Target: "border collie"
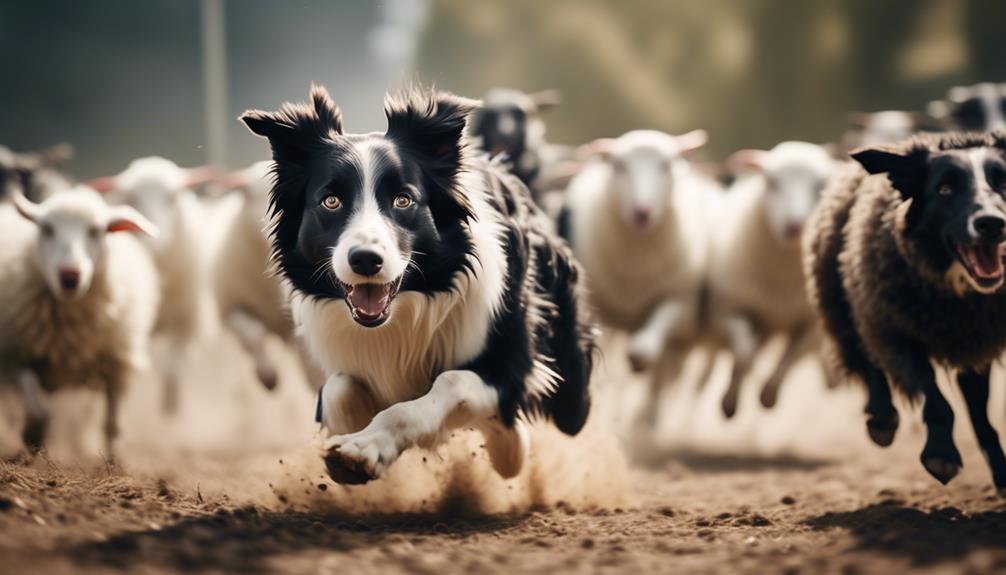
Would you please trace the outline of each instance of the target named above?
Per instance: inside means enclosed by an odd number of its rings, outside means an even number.
[[[588,383],[593,361],[595,332],[580,293],[577,264],[518,179],[468,149],[463,129],[479,102],[413,87],[385,98],[386,133],[345,134],[341,114],[323,87],[312,87],[310,104],[286,104],[277,112],[248,111],[240,118],[253,132],[269,140],[274,162],[270,233],[277,270],[293,286],[292,305],[300,334],[328,377],[319,395],[317,418],[327,431],[325,462],[334,481],[360,484],[378,477],[411,445],[432,446],[458,427],[469,426],[482,431],[493,467],[505,478],[519,473],[529,448],[525,422],[538,416],[552,420],[560,430],[573,436],[582,428],[590,407]]]

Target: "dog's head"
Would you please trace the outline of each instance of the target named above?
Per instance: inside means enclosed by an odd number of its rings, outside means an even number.
[[[917,137],[900,146],[867,148],[854,151],[851,156],[871,174],[884,173],[903,198],[910,201],[905,222],[905,233],[919,243],[918,253],[932,268],[945,275],[959,291],[971,290],[985,294],[994,292],[1003,286],[1004,274],[1003,258],[1006,234],[1006,140],[984,135],[949,135]]]
[[[455,274],[464,269],[471,249],[466,223],[473,213],[457,182],[464,167],[466,119],[478,103],[449,94],[409,89],[384,101],[388,125],[386,133],[346,134],[343,129],[341,113],[323,88],[313,87],[310,104],[286,104],[277,112],[248,111],[240,119],[255,133],[270,140],[276,181],[271,194],[271,211],[276,223],[271,232],[276,259],[281,272],[304,294],[322,298],[344,298],[355,321],[364,327],[378,327],[390,319],[394,298],[402,290],[430,292],[451,290]]]

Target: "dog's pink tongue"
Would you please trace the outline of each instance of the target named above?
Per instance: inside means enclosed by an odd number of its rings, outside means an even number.
[[[977,275],[985,279],[989,279],[998,277],[1003,274],[1002,245],[981,245],[972,248],[972,256]]]
[[[381,316],[389,304],[390,286],[386,284],[381,285],[373,284],[360,284],[354,286],[348,296],[353,307],[361,314],[366,316],[375,318]]]

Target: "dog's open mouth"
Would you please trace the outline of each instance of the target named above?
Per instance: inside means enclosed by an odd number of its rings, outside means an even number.
[[[1002,281],[1004,276],[1004,244],[982,244],[964,245],[956,244],[957,256],[976,285],[989,288],[994,287]]]
[[[359,324],[368,327],[376,327],[382,325],[389,317],[391,304],[397,294],[401,281],[401,277],[393,282],[381,284],[363,283],[354,285],[342,284],[345,291],[345,300],[355,321]]]

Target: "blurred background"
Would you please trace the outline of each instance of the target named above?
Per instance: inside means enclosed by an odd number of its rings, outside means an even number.
[[[97,4],[66,0],[31,0],[0,3],[0,50],[6,57],[6,80],[0,94],[0,141],[15,149],[35,149],[59,141],[71,141],[79,149],[68,170],[83,178],[119,172],[131,158],[157,153],[189,166],[209,161],[237,167],[265,157],[267,149],[234,120],[247,107],[274,109],[284,100],[303,99],[312,80],[327,86],[344,111],[350,131],[383,130],[382,92],[412,77],[473,97],[496,85],[531,91],[558,87],[564,103],[546,117],[551,141],[574,144],[646,126],[677,133],[701,126],[710,131],[709,159],[720,159],[740,147],[769,147],[784,138],[831,142],[843,131],[847,112],[887,109],[919,110],[955,85],[1006,78],[1006,59],[1001,58],[1001,23],[1006,21],[1006,4],[1000,0],[632,0],[478,1],[444,0],[333,1],[223,0],[105,0]]]

